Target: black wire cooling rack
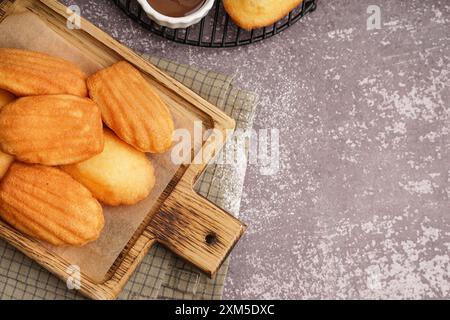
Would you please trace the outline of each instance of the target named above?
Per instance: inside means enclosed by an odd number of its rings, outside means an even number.
[[[225,47],[232,47],[245,45],[260,41],[280,33],[288,28],[308,13],[316,10],[316,0],[305,0],[297,8],[290,12],[287,16],[276,23],[270,26],[250,31],[247,31],[236,26],[224,10],[221,0],[216,0],[212,9],[206,17],[202,19],[200,23],[184,29],[172,29],[161,26],[150,20],[136,0],[113,0],[129,17],[138,22],[144,27],[157,35],[178,43],[204,47],[212,47],[216,48]]]

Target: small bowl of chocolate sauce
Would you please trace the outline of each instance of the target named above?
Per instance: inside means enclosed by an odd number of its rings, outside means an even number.
[[[208,14],[214,4],[214,0],[138,0],[143,9],[147,13],[148,17],[160,25],[174,29],[179,28],[186,28],[199,22],[202,18]]]

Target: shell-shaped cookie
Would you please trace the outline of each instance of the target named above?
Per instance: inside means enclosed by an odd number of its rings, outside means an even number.
[[[104,218],[101,205],[91,194],[87,189],[64,172],[57,168],[38,165],[30,165],[14,162],[0,183],[0,217],[18,230],[30,236],[47,242],[54,245],[69,245],[80,246],[97,239],[104,225]]]
[[[247,30],[268,26],[273,24],[287,15],[291,11],[301,4],[303,0],[223,0],[223,4],[225,9],[229,15],[238,26]]]
[[[87,97],[86,79],[87,75],[71,62],[39,52],[8,48],[0,48],[0,88],[8,91],[18,96],[42,95],[53,94],[69,94],[83,97]]]
[[[109,130],[105,130],[105,143],[103,152],[91,158],[79,163],[63,166],[61,168],[90,190],[95,198],[104,203],[110,205],[132,205],[142,200],[148,196],[155,183],[154,169],[150,161],[143,152],[136,150],[135,148],[121,140]]]
[[[18,160],[29,163],[35,163],[47,165],[58,165],[74,163],[87,159],[103,151],[103,139],[102,124],[100,112],[96,104],[89,99],[66,95],[51,95],[49,96],[35,96],[21,98],[3,107],[0,112],[0,148],[5,152],[15,156]]]
[[[87,83],[90,97],[97,103],[101,111],[103,120],[107,126],[113,130],[121,139],[143,152],[160,153],[167,151],[171,147],[174,128],[173,120],[168,108],[153,88],[144,78],[138,70],[124,60],[100,71],[88,78]]]

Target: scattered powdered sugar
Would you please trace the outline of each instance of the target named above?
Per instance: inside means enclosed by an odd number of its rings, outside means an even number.
[[[354,30],[354,28],[349,28],[347,29],[339,29],[328,32],[328,37],[332,39],[347,40],[352,40],[351,35],[353,34]]]
[[[399,182],[400,186],[407,191],[412,194],[414,193],[419,194],[429,194],[433,193],[433,189],[432,182],[429,180],[423,180],[419,181],[409,181],[406,183]]]

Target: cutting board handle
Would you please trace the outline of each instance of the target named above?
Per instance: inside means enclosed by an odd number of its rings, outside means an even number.
[[[203,197],[197,194],[188,183],[181,181],[176,188],[166,200],[159,211],[153,218],[149,226],[152,233],[156,238],[158,242],[166,246],[173,252],[194,265],[210,276],[214,276],[222,263],[245,230],[246,226],[227,212],[219,208]]]

